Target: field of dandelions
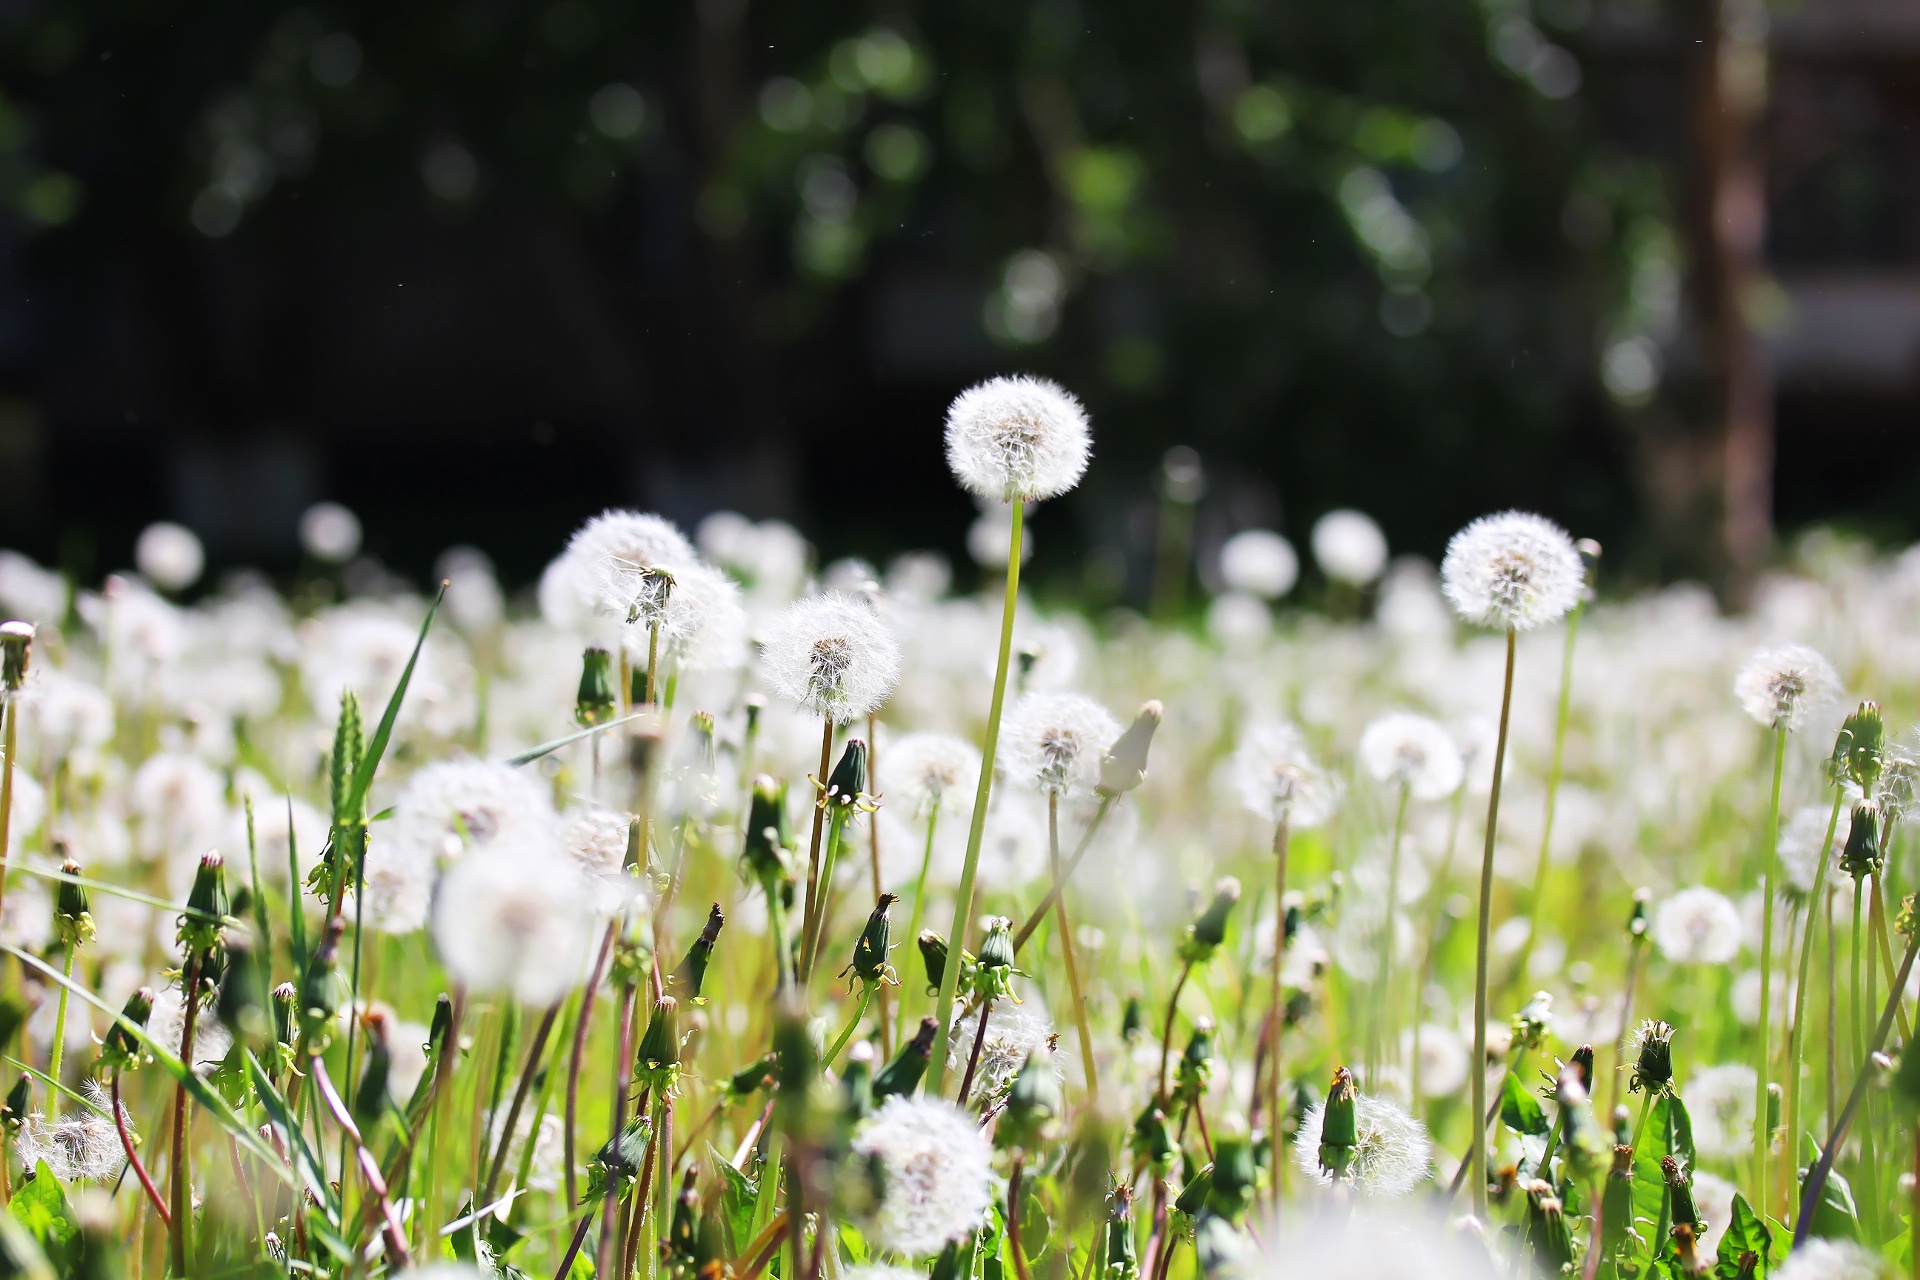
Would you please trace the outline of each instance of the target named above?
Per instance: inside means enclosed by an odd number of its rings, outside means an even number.
[[[185,529],[150,527],[130,571],[82,585],[0,552],[0,952],[0,1274],[42,1277],[399,1275],[834,1280],[1186,1280],[1190,1277],[1865,1277],[1913,1270],[1920,1056],[1906,1054],[1916,981],[1908,811],[1920,762],[1920,551],[1885,559],[1830,535],[1809,536],[1738,617],[1695,587],[1594,598],[1601,549],[1538,517],[1508,511],[1462,529],[1440,565],[1399,557],[1364,514],[1331,513],[1310,541],[1328,611],[1289,607],[1300,559],[1276,532],[1246,530],[1221,549],[1206,610],[1181,626],[1044,608],[1018,589],[1029,510],[1079,481],[1092,439],[1082,408],[1052,383],[998,378],[960,396],[944,424],[949,464],[983,509],[970,546],[990,570],[978,595],[955,594],[938,556],[816,565],[792,528],[716,514],[689,536],[656,516],[615,510],[586,520],[526,600],[508,602],[477,552],[450,552],[425,596],[358,562],[355,517],[323,505],[302,522],[309,565],[288,597],[244,574],[194,595],[202,552]]]

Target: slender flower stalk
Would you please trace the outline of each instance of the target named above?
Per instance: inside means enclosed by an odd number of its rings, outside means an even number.
[[[1768,1084],[1771,1061],[1773,946],[1775,906],[1775,886],[1778,870],[1779,815],[1787,726],[1780,722],[1773,728],[1773,755],[1768,816],[1764,830],[1762,892],[1763,897],[1760,966],[1761,977],[1757,1043],[1755,1059],[1756,1091],[1753,1156],[1758,1202],[1761,1206],[1770,1203],[1767,1191],[1770,1170],[1767,1155],[1771,1136],[1768,1121]]]
[[[1089,1101],[1096,1109],[1099,1102],[1099,1083],[1092,1036],[1087,1016],[1086,997],[1065,899],[1063,894],[1056,897],[1055,904],[1064,965],[1066,969]],[[1059,796],[1051,793],[1048,798],[1049,865],[1056,879],[1061,879],[1058,821]]]
[[[0,625],[0,910],[3,910],[15,790],[15,764],[17,755],[20,697],[28,672],[35,629],[26,622],[9,621]]]
[[[1832,845],[1845,794],[1837,784],[1823,841],[1819,847],[1813,886],[1806,900],[1791,1018],[1786,1066],[1787,1100],[1787,1130],[1783,1149],[1790,1169],[1797,1168],[1801,1149],[1801,1080],[1804,1061],[1804,1022],[1807,1003],[1814,935],[1819,921],[1819,908],[1825,899]],[[1782,1181],[1783,1191],[1792,1186],[1790,1177]]]
[[[1516,650],[1516,631],[1507,629],[1503,685],[1479,885],[1475,965],[1474,1040],[1470,1061],[1471,1107],[1468,1115],[1477,1121],[1487,1110],[1485,1069],[1488,1002],[1488,982],[1493,874],[1498,816],[1508,735]],[[1485,1221],[1487,1210],[1487,1140],[1484,1128],[1476,1122],[1472,1139],[1471,1172],[1475,1215]]]

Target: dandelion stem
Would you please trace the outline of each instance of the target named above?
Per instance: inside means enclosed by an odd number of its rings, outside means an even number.
[[[0,719],[5,720],[0,732],[0,911],[4,911],[4,903],[14,790],[14,773],[18,733],[19,697],[10,693],[0,699]]]
[[[617,1038],[613,1098],[609,1141],[617,1145],[624,1129],[627,1098],[634,1053],[633,1032],[637,991],[634,982],[623,983],[621,998],[621,1013]],[[596,1261],[596,1275],[606,1275],[612,1260],[612,1250],[617,1221],[618,1199],[610,1194],[605,1197],[601,1238],[599,1242]]]
[[[824,796],[831,763],[831,754],[834,726],[829,716],[823,723],[819,769],[814,781],[817,791],[812,818],[807,881],[800,938],[801,954],[796,981],[803,985],[810,973],[811,941],[815,932],[821,892],[821,859],[826,810],[817,800]]]
[[[1585,602],[1584,596],[1568,615],[1563,647],[1554,736],[1547,779],[1543,825],[1529,907],[1532,924],[1522,942],[1511,975],[1512,984],[1521,985],[1525,983],[1532,951],[1538,935],[1550,870],[1550,848],[1557,810],[1557,797],[1563,775],[1565,744],[1570,721],[1570,708],[1575,646]]]
[[[849,819],[844,812],[837,812],[828,819],[824,853],[821,863],[821,881],[818,900],[811,933],[803,942],[803,960],[801,981],[803,985],[811,980],[831,917],[830,901],[837,861]]]
[[[1097,1107],[1099,1098],[1099,1082],[1086,1006],[1086,1000],[1067,906],[1063,894],[1055,894],[1055,906],[1064,961],[1079,1041],[1089,1101]],[[1050,867],[1055,880],[1061,880],[1058,820],[1058,793],[1048,793],[1048,823]]]
[[[1804,1058],[1804,1023],[1813,941],[1818,920],[1818,909],[1825,892],[1832,845],[1845,793],[1836,787],[1825,836],[1817,854],[1814,884],[1806,901],[1805,920],[1799,955],[1789,1035],[1787,1070],[1787,1131],[1785,1150],[1789,1170],[1798,1169],[1801,1146],[1800,1102],[1802,1069]],[[1793,1178],[1789,1177],[1782,1182],[1783,1193],[1793,1184]]]
[[[576,1161],[574,1157],[579,1081],[591,1016],[598,990],[608,965],[618,922],[609,922],[592,971],[582,995],[580,1012],[574,1026],[569,1058],[565,1103],[565,1121],[563,1131],[563,1162],[565,1173],[566,1203],[569,1208],[578,1205]]]
[[[830,1068],[865,1016],[872,998],[874,987],[879,984],[862,981],[861,992],[854,1011],[820,1063],[823,1068]]]
[[[1486,1109],[1486,1029],[1493,870],[1498,814],[1509,725],[1516,652],[1516,632],[1510,627],[1506,634],[1505,670],[1480,877],[1475,975],[1474,1044],[1471,1062],[1472,1102],[1470,1116],[1482,1116]],[[1486,1138],[1484,1126],[1476,1126],[1472,1137],[1471,1170],[1475,1216],[1482,1221],[1487,1221]]]
[[[1007,1233],[1013,1265],[1017,1280],[1033,1280],[1021,1239],[1021,1192],[1023,1188],[1024,1152],[1016,1150],[1012,1158],[1007,1189]]]
[[[890,1011],[890,993],[884,984],[879,991],[879,1008],[876,1018],[876,1027],[880,1041],[880,1053],[883,1060],[891,1059],[893,1038]],[[871,879],[871,888],[876,901],[883,891],[879,823],[876,814],[868,823]],[[877,713],[870,712],[868,716],[867,736],[868,750],[868,791],[877,798],[881,792],[878,777],[877,764],[878,754]]]
[[[910,948],[917,947],[922,923],[927,881],[933,852],[935,832],[939,813],[939,805],[936,801],[928,815],[926,839],[919,870],[915,882],[909,927],[906,937],[906,945]],[[895,1031],[896,1038],[904,1036],[908,1002],[902,992]]]
[[[63,1052],[66,1035],[70,983],[77,946],[70,940],[65,949],[62,970],[63,979],[57,999],[56,1017],[49,1057],[48,1075],[57,1085],[61,1078]],[[48,1116],[50,1121],[58,1121],[61,1109],[62,1092],[59,1087],[49,1089]]]
[[[364,1144],[360,1132],[330,1079],[323,1056],[316,1054],[309,1057],[310,1069],[319,1095],[334,1120],[350,1140],[356,1151],[362,1174],[382,1216],[384,1236],[391,1260],[402,1270],[406,1269],[410,1256],[403,1227],[388,1196],[387,1188],[374,1157]]]
[[[1431,981],[1440,933],[1441,911],[1447,886],[1451,877],[1466,789],[1463,783],[1453,794],[1445,848],[1441,862],[1434,875],[1422,913],[1426,928],[1422,958],[1416,981],[1413,1015],[1413,1042],[1409,1076],[1411,1109],[1418,1116],[1422,1092],[1422,1027],[1424,1023],[1425,993]]]
[[[932,1052],[928,1091],[937,1097],[943,1090],[951,1020],[960,966],[958,958],[965,947],[972,920],[974,888],[990,797],[1012,645],[1012,633],[1017,604],[1023,533],[1024,501],[1016,499],[1011,503],[1010,528],[1001,626],[995,676],[986,726],[978,782],[949,941],[953,959],[945,966],[936,1005],[938,1031]]]
[[[1889,943],[1889,931],[1883,889],[1883,872],[1872,872],[1869,910],[1872,915],[1870,938],[1881,965],[1880,971],[1891,981],[1894,970],[1894,962]],[[1907,1013],[1903,1005],[1897,1012],[1897,1025],[1903,1041],[1912,1038]],[[1883,840],[1882,849],[1890,847]],[[1869,1008],[1874,1003],[1870,995]],[[1869,967],[1874,963],[1870,956]]]
[[[741,1254],[744,1263],[737,1280],[755,1280],[775,1255],[786,1236],[791,1219],[787,1210],[781,1210],[771,1218],[759,1236]]]
[[[528,1047],[525,1061],[500,1133],[494,1157],[479,1200],[481,1204],[492,1203],[504,1167],[513,1134],[531,1087],[533,1079],[543,1058],[546,1042],[561,1007],[560,1002],[555,1002],[545,1010]],[[530,1135],[527,1143],[531,1146],[537,1135]]]
[[[120,1072],[114,1071],[110,1078],[110,1099],[114,1114],[116,1130],[120,1138],[125,1156],[152,1206],[164,1224],[171,1228],[171,1215],[167,1205],[138,1155],[126,1121],[126,1113],[120,1099]]]
[[[1153,1097],[1164,1106],[1167,1099],[1166,1078],[1172,1032],[1179,997],[1192,970],[1192,960],[1183,963],[1169,997],[1163,1027],[1163,1034],[1155,1089]]]
[[[1281,1108],[1281,1076],[1280,1053],[1283,1022],[1283,997],[1282,976],[1286,944],[1286,902],[1290,823],[1284,811],[1276,822],[1272,846],[1275,860],[1275,884],[1273,956],[1270,974],[1268,1029],[1268,1082],[1267,1115],[1271,1169],[1271,1192],[1274,1205],[1278,1205],[1281,1195],[1283,1161],[1280,1142]]]
[[[966,1067],[956,1101],[963,1109],[967,1104],[983,1047],[993,1000],[990,994],[982,998],[981,1009]],[[949,968],[954,963],[950,959]]]
[[[1384,1055],[1392,1051],[1385,1048],[1393,1021],[1393,1000],[1392,965],[1405,820],[1410,796],[1410,786],[1403,781],[1400,790],[1390,848],[1387,890],[1382,906],[1382,919],[1378,930],[1376,1003],[1371,1020],[1371,1042],[1368,1066],[1368,1084],[1376,1087]]]
[[[187,1091],[183,1079],[175,1087],[170,1173],[169,1262],[175,1277],[187,1276],[188,1219],[190,1212],[188,1197]],[[196,952],[187,956],[182,978],[183,1022],[179,1056],[188,1072],[194,1069],[193,1045],[197,1010],[200,958]]]
[[[1765,1208],[1768,1204],[1770,1127],[1768,1123],[1768,1082],[1771,1059],[1773,942],[1778,853],[1779,817],[1787,729],[1784,723],[1774,725],[1770,798],[1762,852],[1762,932],[1760,962],[1761,981],[1756,1058],[1756,1096],[1753,1129],[1755,1174],[1758,1193],[1755,1203]]]
[[[1048,891],[1018,931],[1014,933],[1012,941],[1016,953],[1039,926],[1075,872],[1089,849],[1093,838],[1114,802],[1111,797],[1103,796],[1073,853],[1067,861],[1063,870],[1055,869]]]

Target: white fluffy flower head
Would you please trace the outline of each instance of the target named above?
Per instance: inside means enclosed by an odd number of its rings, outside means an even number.
[[[1120,735],[1119,723],[1094,700],[1078,694],[1038,692],[1025,695],[1013,709],[1002,732],[1007,774],[1045,794],[1067,795],[1085,792],[1097,778],[1101,757]]]
[[[64,1183],[112,1178],[120,1171],[124,1150],[112,1117],[113,1102],[98,1081],[89,1079],[82,1088],[88,1103],[70,1106],[68,1113],[52,1123],[38,1111],[27,1117],[16,1139],[16,1155],[30,1171],[43,1159],[58,1179]],[[134,1129],[131,1118],[124,1107],[119,1108],[131,1135]]]
[[[1372,518],[1361,512],[1349,509],[1336,509],[1325,514],[1316,523],[1311,534],[1311,545],[1316,562],[1327,577],[1363,587],[1380,576],[1386,565],[1388,546],[1384,533]]]
[[[1841,685],[1833,668],[1819,652],[1802,645],[1789,645],[1764,649],[1754,654],[1735,676],[1734,691],[1744,710],[1761,725],[1795,730],[1803,724],[1809,714],[1836,698]]]
[[[542,845],[495,842],[460,860],[442,879],[434,902],[433,935],[436,948],[449,975],[475,993],[507,993],[532,1008],[549,1006],[580,981],[585,942],[593,921],[586,881],[570,861]]]
[[[1889,1273],[1878,1256],[1866,1248],[1850,1242],[1813,1238],[1793,1250],[1784,1262],[1772,1272],[1776,1280],[1880,1280]]]
[[[979,1229],[992,1197],[991,1147],[974,1119],[949,1102],[933,1098],[892,1096],[857,1132],[850,1147],[857,1154],[877,1159],[884,1183],[871,1237],[880,1247],[910,1258],[930,1257],[950,1241],[962,1239]]]
[[[1504,630],[1527,630],[1558,621],[1579,603],[1584,585],[1584,566],[1572,541],[1561,527],[1538,515],[1512,511],[1479,518],[1452,536],[1441,566],[1442,591],[1458,615],[1469,623]]]
[[[1314,827],[1330,818],[1339,800],[1339,781],[1315,763],[1298,728],[1286,723],[1273,722],[1253,725],[1243,736],[1230,761],[1231,778],[1245,808],[1270,822],[1286,821],[1297,827]]]
[[[774,692],[813,714],[841,723],[862,719],[884,703],[899,678],[901,651],[889,628],[869,606],[837,593],[830,592],[796,602],[774,621],[765,638],[762,659],[765,676]]]
[[[691,544],[671,522],[656,515],[613,509],[591,519],[572,536],[554,571],[560,576],[554,590],[564,612],[576,622],[597,613],[624,622],[637,612],[642,620],[656,620],[670,596],[663,581],[650,575],[650,570],[672,570],[696,558]]]
[[[1358,747],[1359,761],[1375,780],[1405,785],[1414,797],[1425,800],[1440,799],[1452,794],[1462,782],[1464,767],[1458,748],[1445,728],[1429,717],[1397,711],[1378,718],[1365,729]]]
[[[1036,1053],[1047,1055],[1058,1079],[1062,1075],[1061,1063],[1052,1053],[1056,1037],[1052,1022],[1036,997],[1030,995],[1020,1003],[997,999],[989,1010],[968,1104],[983,1109],[1001,1100],[1028,1059]],[[977,1003],[956,1002],[949,1040],[948,1070],[964,1075],[980,1022]]]
[[[396,860],[419,860],[431,864],[443,857],[457,856],[464,847],[482,845],[498,839],[538,838],[550,834],[556,818],[547,792],[530,772],[493,762],[455,759],[427,765],[410,778],[397,800],[393,818],[384,831],[375,828],[374,847],[385,843]]]
[[[1269,599],[1277,599],[1291,590],[1298,578],[1299,562],[1293,547],[1284,537],[1270,530],[1254,529],[1235,534],[1222,545],[1219,558],[1219,571],[1224,584],[1232,590],[1246,592]]]
[[[1363,1196],[1390,1198],[1405,1196],[1430,1176],[1431,1145],[1425,1125],[1388,1100],[1359,1093],[1355,1106],[1357,1144],[1345,1176]],[[1300,1172],[1314,1182],[1329,1186],[1334,1178],[1320,1167],[1319,1152],[1325,1100],[1313,1103],[1303,1115],[1295,1145],[1295,1163]]]
[[[988,502],[1030,501],[1054,497],[1073,488],[1085,470],[1090,456],[1090,430],[1084,409],[1075,397],[1050,380],[1018,375],[991,379],[963,391],[950,405],[946,421],[946,448],[948,464],[963,488]]]
[[[963,805],[976,785],[981,761],[980,752],[966,741],[951,735],[930,732],[908,734],[888,745],[885,762],[886,790],[902,797],[916,814],[924,816],[940,810],[951,810]]]
[[[1752,1153],[1756,1072],[1750,1065],[1732,1063],[1703,1068],[1696,1072],[1682,1092],[1692,1123],[1696,1149],[1702,1158],[1736,1161]]]
[[[1656,913],[1652,930],[1654,940],[1665,959],[1677,963],[1725,964],[1738,954],[1742,937],[1742,924],[1738,909],[1728,898],[1711,888],[1698,886],[1681,890],[1661,904]]]

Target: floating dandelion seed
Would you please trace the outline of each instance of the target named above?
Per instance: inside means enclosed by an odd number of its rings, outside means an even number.
[[[979,1230],[992,1198],[992,1148],[975,1120],[952,1104],[935,1098],[894,1096],[890,1098],[853,1136],[852,1152],[876,1160],[881,1172],[882,1194],[870,1238],[882,1248],[907,1257],[922,1258],[938,1252],[947,1242],[961,1240]]]
[[[796,602],[775,620],[764,640],[762,659],[765,675],[774,692],[813,714],[840,724],[858,720],[878,709],[887,699],[899,677],[901,658],[899,647],[887,625],[867,605],[832,592]]]
[[[963,487],[986,502],[1032,501],[1054,497],[1073,488],[1087,467],[1090,451],[1090,430],[1083,407],[1070,393],[1049,380],[1020,375],[990,379],[963,392],[949,406],[946,423],[946,449],[949,466]]]
[[[1837,696],[1841,685],[1830,663],[1814,649],[1798,645],[1789,645],[1757,651],[1740,669],[1734,681],[1734,693],[1748,715],[1764,726],[1797,730],[1811,713],[1825,706]]]
[[[1584,583],[1584,566],[1571,539],[1559,526],[1537,515],[1511,511],[1477,519],[1452,536],[1441,565],[1442,591],[1460,618],[1472,624],[1504,630],[1524,631],[1559,621],[1579,603]]]

